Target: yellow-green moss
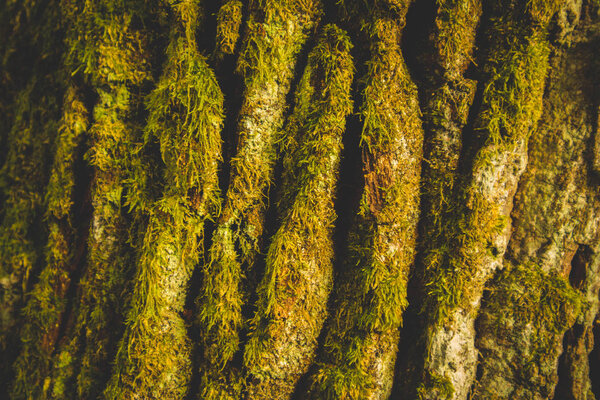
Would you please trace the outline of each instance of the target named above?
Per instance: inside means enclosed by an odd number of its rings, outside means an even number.
[[[74,169],[79,146],[87,127],[87,111],[74,87],[70,87],[65,97],[63,109],[63,117],[60,124],[54,161],[48,185],[46,189],[46,217],[49,233],[45,258],[46,264],[40,275],[39,280],[31,291],[27,304],[23,311],[26,321],[20,333],[22,345],[21,352],[14,366],[16,374],[11,397],[15,399],[44,396],[47,389],[45,381],[50,371],[52,358],[67,300],[66,296],[71,280],[71,275],[74,270],[75,236],[72,217],[73,189],[75,184]]]
[[[506,199],[500,193],[506,192],[506,196],[514,195],[518,177],[522,171],[522,162],[513,158],[521,157],[526,150],[525,143],[541,114],[541,105],[549,51],[545,28],[528,25],[529,18],[522,9],[498,6],[500,13],[488,35],[492,43],[484,70],[486,78],[481,109],[475,123],[475,132],[483,144],[474,157],[470,180],[464,182],[459,194],[447,208],[446,216],[455,215],[457,220],[448,223],[447,242],[427,254],[426,264],[427,312],[435,319],[444,321],[455,307],[464,306],[471,301],[472,295],[480,296],[483,284],[489,275],[481,276],[480,265],[485,258],[493,258],[502,254],[505,249],[497,249],[497,239],[506,225]],[[556,2],[547,3],[550,16],[556,9]],[[511,172],[505,172],[511,162],[515,163]],[[510,34],[510,42],[503,38]]]
[[[369,61],[361,113],[364,120],[362,136],[364,188],[356,223],[349,236],[349,255],[335,291],[331,319],[326,326],[323,351],[318,358],[317,368],[312,376],[311,398],[384,398],[390,394],[402,315],[407,304],[406,289],[409,269],[414,259],[417,221],[419,213],[419,185],[423,136],[416,88],[407,70],[400,48],[400,37],[409,1],[386,6],[378,3],[373,9],[365,28],[369,37],[371,57]]]
[[[446,377],[440,376],[434,373],[428,372],[423,385],[417,389],[418,400],[424,400],[434,398],[437,400],[451,400],[454,393],[454,389],[451,381]]]
[[[335,219],[334,200],[342,137],[345,127],[345,119],[352,109],[350,94],[354,66],[350,54],[351,44],[346,33],[333,25],[326,25],[308,57],[308,63],[297,89],[295,107],[285,130],[284,146],[285,168],[282,190],[287,201],[283,208],[280,202],[281,226],[273,238],[267,254],[265,275],[258,289],[259,299],[248,344],[244,347],[244,365],[248,375],[246,391],[249,399],[288,399],[301,375],[306,372],[313,358],[318,336],[326,316],[326,306],[333,276],[333,242],[332,237]]]
[[[424,228],[423,246],[429,248],[439,245],[436,240],[444,240],[445,209],[451,201],[462,142],[462,130],[467,121],[468,113],[474,99],[476,82],[465,78],[464,73],[472,59],[475,46],[475,34],[482,11],[480,0],[439,0],[438,10],[432,35],[433,63],[429,66],[427,78],[429,84],[424,85],[425,108],[423,117],[427,135],[425,146],[425,160],[422,186],[425,217],[428,222]]]
[[[13,19],[9,25],[1,27],[4,34],[0,66],[1,74],[0,81],[2,96],[13,103],[4,110],[1,138],[2,146],[0,161],[4,162],[0,172],[0,380],[16,375],[20,375],[20,371],[9,371],[20,347],[20,324],[17,318],[21,308],[26,302],[25,294],[38,274],[43,263],[44,246],[47,232],[44,220],[44,193],[52,166],[52,156],[60,118],[60,109],[65,89],[64,71],[60,66],[62,46],[57,1],[30,1],[7,4],[3,7],[6,17]],[[7,393],[11,390],[6,384],[2,393]],[[22,60],[27,60],[25,64],[16,65]]]
[[[230,55],[234,54],[235,48],[239,38],[242,19],[242,13],[243,3],[238,0],[224,0],[223,4],[220,8],[217,15],[216,51],[217,57],[221,57],[224,55]]]
[[[89,149],[85,157],[93,168],[94,174],[91,190],[92,215],[88,241],[87,264],[79,286],[74,327],[68,330],[57,355],[51,382],[54,384],[52,396],[57,399],[67,396],[94,398],[100,395],[110,372],[105,367],[115,355],[115,342],[123,332],[123,311],[127,302],[128,282],[133,263],[133,252],[130,246],[135,240],[136,231],[144,226],[141,211],[147,209],[154,195],[149,183],[152,179],[152,162],[144,156],[144,146],[140,122],[143,88],[151,79],[149,46],[150,34],[143,27],[156,18],[156,11],[142,1],[130,0],[86,2],[63,0],[62,9],[66,22],[68,51],[66,62],[73,74],[80,76],[96,92],[97,100],[93,112],[93,122],[89,134]]]
[[[186,395],[191,377],[191,345],[182,317],[188,280],[202,254],[204,221],[208,218],[215,219],[220,205],[217,171],[221,147],[220,131],[223,123],[223,95],[211,70],[203,57],[196,51],[195,37],[188,38],[185,32],[194,32],[197,25],[199,11],[190,9],[198,2],[187,2],[181,28],[174,24],[165,69],[147,103],[149,114],[146,132],[158,139],[164,166],[165,185],[162,197],[153,205],[137,268],[132,297],[132,306],[127,315],[127,328],[120,344],[112,377],[104,394],[107,399],[153,398],[183,399]],[[182,16],[182,7],[175,10]]]
[[[508,1],[492,4],[491,26],[486,33],[490,44],[483,70],[484,80],[481,107],[474,123],[474,134],[467,149],[463,153],[470,171],[457,186],[456,194],[448,204],[442,216],[447,224],[440,244],[426,252],[424,278],[426,296],[424,310],[427,329],[426,338],[425,373],[444,375],[453,383],[456,398],[464,396],[475,377],[476,351],[474,344],[474,321],[485,283],[502,264],[510,232],[509,217],[513,198],[527,159],[527,141],[540,116],[549,49],[546,37],[546,28],[550,15],[556,11],[557,2],[544,2],[546,19],[542,23],[535,19],[541,9],[535,9],[535,18],[529,13],[536,3],[525,1],[516,3]],[[423,381],[419,391],[430,397],[435,389]],[[460,349],[450,349],[448,342],[461,343]],[[462,365],[456,365],[456,357],[462,358]]]
[[[243,321],[241,307],[246,298],[245,277],[251,270],[260,247],[268,187],[272,178],[276,154],[275,148],[283,122],[286,101],[298,56],[321,12],[320,2],[313,0],[284,1],[280,0],[258,0],[250,3],[246,34],[242,42],[237,69],[242,74],[245,86],[242,105],[238,117],[238,137],[237,154],[231,160],[230,182],[222,213],[213,236],[208,261],[204,266],[203,283],[198,301],[198,323],[200,330],[202,349],[200,396],[205,399],[219,399],[237,398],[241,389],[241,376],[231,363],[235,354],[239,351],[239,336]]]
[[[582,294],[571,287],[563,276],[545,273],[536,263],[525,265],[508,265],[495,278],[491,285],[495,289],[482,309],[479,329],[485,333],[485,339],[478,340],[481,354],[482,382],[489,382],[488,375],[493,374],[492,380],[497,380],[498,371],[488,367],[488,363],[495,365],[498,357],[511,364],[511,369],[501,372],[502,376],[514,383],[506,388],[498,388],[494,385],[476,385],[473,399],[525,399],[535,395],[551,397],[555,385],[554,376],[558,355],[564,333],[572,326],[584,305]]]

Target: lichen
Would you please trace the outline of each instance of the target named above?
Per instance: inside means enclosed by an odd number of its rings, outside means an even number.
[[[243,322],[241,307],[247,296],[246,279],[252,268],[259,250],[263,228],[267,189],[272,179],[276,154],[275,148],[283,122],[286,101],[298,56],[321,12],[320,2],[316,1],[299,1],[263,0],[250,2],[246,34],[242,42],[237,68],[244,81],[244,99],[239,113],[237,154],[231,160],[230,182],[222,212],[213,235],[208,262],[204,265],[203,284],[198,300],[198,325],[200,329],[202,349],[200,396],[206,399],[219,399],[238,398],[242,385],[239,370],[233,367],[232,360],[240,348],[239,337]]]
[[[409,269],[414,259],[417,221],[419,213],[419,182],[421,165],[423,136],[416,88],[409,74],[400,49],[400,37],[409,1],[405,1],[390,7],[377,3],[365,25],[370,43],[371,58],[367,65],[368,69],[361,112],[364,122],[361,140],[363,155],[364,187],[356,222],[348,239],[349,255],[334,291],[333,313],[327,323],[322,352],[318,357],[315,372],[311,374],[310,398],[384,398],[390,394],[395,360],[403,311],[407,304],[406,289]]]
[[[309,55],[307,65],[296,92],[295,107],[285,130],[284,147],[284,178],[281,188],[287,201],[279,203],[281,220],[279,229],[273,237],[267,253],[265,274],[258,288],[258,302],[248,343],[244,349],[244,365],[247,372],[246,389],[248,399],[289,399],[300,376],[306,372],[313,358],[318,336],[326,316],[326,306],[333,275],[333,230],[336,217],[333,203],[346,116],[351,112],[350,87],[353,76],[353,63],[349,52],[351,45],[346,33],[333,25],[326,25]]]

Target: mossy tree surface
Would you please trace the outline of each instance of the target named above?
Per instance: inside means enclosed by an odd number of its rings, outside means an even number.
[[[86,158],[94,173],[89,194],[92,210],[87,235],[87,261],[78,286],[76,315],[70,324],[56,354],[52,376],[48,378],[52,398],[79,397],[97,397],[103,390],[110,372],[101,367],[111,361],[115,354],[115,346],[123,329],[125,293],[134,263],[134,252],[129,243],[141,221],[140,212],[152,194],[145,191],[148,179],[139,155],[143,145],[142,128],[138,120],[143,108],[142,87],[152,80],[149,67],[149,33],[134,26],[132,20],[139,19],[149,23],[153,16],[142,3],[134,1],[104,2],[83,2],[75,0],[64,0],[60,6],[70,22],[66,43],[69,48],[67,61],[72,73],[79,77],[93,94],[95,102],[93,109]]]
[[[512,2],[508,1],[491,5],[492,18],[486,34],[490,44],[485,60],[482,103],[474,124],[474,134],[470,147],[463,150],[470,172],[464,176],[455,196],[448,206],[447,219],[454,218],[439,247],[429,250],[425,260],[424,285],[427,296],[424,304],[426,318],[425,363],[419,395],[422,399],[440,398],[465,399],[475,379],[477,357],[474,324],[485,284],[495,270],[501,267],[511,229],[509,217],[518,183],[527,163],[527,141],[541,114],[543,93],[548,61],[549,45],[546,37],[548,23],[561,4],[557,1]],[[447,383],[440,385],[440,380]]]
[[[25,4],[12,2],[4,7],[4,11],[12,18],[13,25],[6,29],[7,37],[3,39],[2,80],[3,96],[10,93],[14,96],[10,111],[2,117],[7,119],[7,125],[3,127],[2,156],[4,163],[0,172],[1,207],[0,225],[0,382],[13,375],[26,380],[27,372],[9,371],[23,341],[19,334],[22,325],[27,324],[27,318],[20,317],[21,308],[28,301],[31,305],[25,315],[32,315],[41,325],[45,324],[43,315],[38,314],[33,304],[36,300],[26,295],[44,263],[45,254],[48,258],[63,258],[60,253],[69,252],[69,245],[62,242],[56,227],[50,234],[56,239],[55,244],[64,245],[62,249],[44,248],[48,229],[41,220],[45,219],[53,225],[56,210],[58,219],[64,216],[58,204],[63,199],[60,187],[55,184],[47,184],[52,173],[55,142],[60,124],[62,98],[66,88],[66,75],[61,67],[62,49],[61,19],[56,2],[32,1]],[[39,351],[34,345],[31,350],[42,358],[48,349]],[[31,335],[44,335],[35,324]],[[36,30],[27,29],[28,24],[38,26]],[[22,61],[27,61],[27,66],[17,67]],[[46,293],[37,298],[41,301],[47,298]],[[51,308],[43,311],[55,313]],[[64,188],[64,193],[68,193],[70,188]],[[59,143],[57,151],[63,150]],[[62,289],[51,287],[50,291]],[[4,385],[8,391],[9,382]],[[46,194],[47,187],[52,193]]]
[[[164,187],[162,196],[150,208],[150,217],[135,275],[131,308],[127,313],[126,329],[120,344],[112,377],[104,394],[107,399],[163,398],[185,399],[191,378],[191,344],[181,314],[184,310],[185,297],[189,279],[201,256],[204,237],[203,228],[206,218],[214,219],[219,210],[220,202],[217,172],[221,151],[220,131],[223,123],[223,96],[214,74],[203,56],[198,53],[195,37],[202,10],[198,1],[187,1],[180,3],[172,3],[174,18],[166,64],[162,75],[147,102],[149,113],[146,131],[158,139],[164,167]]]
[[[403,311],[407,304],[406,289],[409,270],[415,256],[416,228],[419,212],[419,181],[422,157],[423,131],[416,87],[409,74],[399,44],[410,0],[390,3],[374,2],[372,14],[365,24],[371,57],[367,64],[367,75],[363,93],[364,99],[361,113],[364,125],[361,137],[364,187],[356,220],[348,240],[349,256],[334,292],[333,311],[325,330],[324,344],[311,377],[311,386],[308,396],[312,398],[354,398],[373,399],[386,398],[391,391],[394,367]]]
[[[592,400],[600,396],[599,292],[600,283],[600,0],[213,0],[0,0],[0,399],[247,399],[541,399]]]
[[[489,286],[490,292],[483,304],[479,318],[477,346],[480,353],[480,371],[482,375],[475,389],[475,398],[522,399],[562,398],[590,399],[591,386],[586,355],[592,348],[565,352],[561,363],[562,374],[557,394],[553,393],[559,379],[557,366],[563,345],[575,347],[591,330],[598,308],[600,282],[597,276],[600,233],[596,224],[600,211],[600,200],[591,165],[584,157],[593,135],[596,113],[588,106],[600,82],[594,75],[589,49],[591,37],[581,35],[591,27],[591,8],[575,9],[581,17],[570,33],[565,32],[570,27],[564,26],[554,37],[560,41],[553,46],[548,83],[539,126],[529,141],[528,167],[522,178],[515,200],[513,231],[506,256],[508,264]],[[515,302],[521,305],[517,314]],[[563,342],[564,332],[569,331]]]
[[[237,153],[231,161],[231,176],[222,212],[212,239],[208,260],[204,268],[204,281],[198,301],[198,323],[203,346],[200,395],[208,399],[238,398],[242,385],[240,369],[232,365],[233,356],[240,350],[239,338],[243,324],[242,305],[248,298],[245,277],[251,274],[260,245],[264,224],[267,190],[273,177],[277,143],[284,120],[285,105],[298,56],[322,11],[320,1],[252,1],[249,5],[249,15],[237,67],[244,80],[244,97],[238,117],[238,136]]]
[[[296,92],[294,111],[286,127],[283,141],[284,165],[281,200],[279,206],[281,225],[273,237],[267,253],[265,274],[257,290],[259,299],[256,314],[251,322],[252,326],[249,340],[244,350],[244,364],[247,374],[246,385],[247,399],[286,399],[290,397],[298,380],[311,364],[317,344],[317,339],[326,316],[326,306],[333,279],[333,231],[335,220],[334,200],[342,142],[346,116],[351,112],[350,88],[354,72],[348,35],[333,25],[326,25],[308,57],[308,62]]]

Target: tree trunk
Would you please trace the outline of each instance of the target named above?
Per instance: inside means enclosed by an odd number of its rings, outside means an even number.
[[[600,398],[600,57],[600,2],[596,0],[296,0],[0,1],[0,398],[21,399],[410,399],[545,399],[590,400]]]

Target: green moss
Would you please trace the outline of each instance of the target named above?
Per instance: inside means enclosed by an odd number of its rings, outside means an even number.
[[[511,363],[511,369],[501,372],[507,379],[511,379],[515,384],[510,393],[494,393],[485,385],[476,387],[477,398],[530,398],[532,392],[550,397],[555,384],[554,377],[556,364],[564,333],[574,324],[584,305],[583,295],[571,287],[565,277],[545,272],[536,263],[525,265],[509,265],[497,275],[492,284],[494,291],[482,309],[480,328],[487,336],[480,341],[479,346],[482,353],[481,368],[484,380],[490,374],[497,374],[493,367],[500,355]]]
[[[217,45],[216,49],[217,57],[221,57],[224,55],[230,55],[234,54],[235,48],[239,38],[242,19],[242,11],[243,5],[241,1],[237,0],[225,0],[223,4],[220,8],[217,15],[217,34],[216,41]]]
[[[49,232],[45,258],[46,264],[40,275],[39,280],[32,290],[23,313],[26,317],[26,322],[20,333],[22,345],[21,352],[14,365],[16,376],[11,398],[17,399],[41,396],[47,389],[47,385],[43,384],[49,372],[62,317],[66,307],[66,294],[70,284],[70,275],[75,267],[74,259],[75,237],[72,218],[73,189],[75,184],[74,167],[78,154],[77,150],[87,127],[87,110],[81,101],[75,88],[71,87],[65,97],[53,167],[46,191],[46,216]]]
[[[456,186],[455,193],[441,214],[445,224],[439,231],[440,242],[425,253],[424,283],[426,295],[424,307],[426,334],[425,374],[447,375],[454,387],[456,397],[464,396],[475,375],[476,352],[472,326],[483,292],[484,284],[502,264],[510,232],[509,219],[514,194],[527,161],[527,141],[541,114],[543,93],[548,61],[549,46],[545,37],[548,20],[543,24],[533,23],[527,7],[530,2],[517,4],[499,2],[492,6],[491,25],[487,33],[490,45],[483,70],[484,80],[481,106],[474,125],[474,135],[469,147],[464,150],[465,164],[470,170]],[[425,397],[433,395],[424,383],[421,387]],[[460,349],[450,348],[451,343],[461,343]],[[548,14],[555,5],[548,3]],[[462,365],[455,365],[458,358],[462,359]]]
[[[182,317],[188,281],[202,254],[204,220],[215,218],[219,211],[220,201],[217,176],[221,145],[220,132],[223,122],[223,96],[212,70],[196,49],[195,40],[188,40],[186,32],[195,32],[197,19],[189,17],[199,15],[199,10],[189,10],[192,3],[188,3],[184,15],[181,7],[176,8],[184,25],[180,28],[175,23],[167,55],[167,62],[161,77],[147,102],[149,114],[146,132],[158,140],[164,165],[164,187],[162,197],[153,205],[137,268],[131,308],[127,315],[127,328],[120,344],[112,377],[104,394],[107,399],[144,397],[178,399],[185,399],[191,377],[191,345]]]
[[[475,153],[472,166],[472,176],[461,183],[456,197],[447,207],[444,215],[448,228],[445,232],[446,242],[429,252],[426,259],[426,284],[428,296],[426,308],[434,320],[445,321],[456,307],[466,307],[474,296],[480,296],[483,284],[492,270],[485,266],[504,253],[504,248],[498,248],[497,242],[506,224],[505,196],[513,196],[518,177],[522,171],[522,157],[526,150],[526,142],[540,116],[549,49],[545,36],[545,28],[527,24],[528,16],[518,9],[511,11],[509,7],[503,7],[488,35],[492,43],[484,69],[487,79],[484,87],[482,105],[475,124],[476,133],[482,145]],[[501,173],[507,163],[514,163],[516,167],[512,173]],[[512,38],[509,42],[498,38],[508,35]]]
[[[351,112],[350,87],[353,76],[353,63],[349,52],[351,47],[347,34],[333,25],[326,25],[308,57],[308,62],[296,93],[295,107],[285,130],[283,196],[286,201],[280,203],[281,226],[273,238],[267,254],[265,275],[258,288],[258,302],[249,341],[244,350],[244,363],[248,376],[246,380],[248,399],[287,399],[292,393],[299,377],[306,372],[313,358],[318,336],[326,316],[326,306],[333,276],[333,229],[336,216],[333,203],[346,116]],[[298,338],[296,332],[302,332],[302,337]]]
[[[2,144],[0,159],[3,163],[0,174],[0,380],[10,381],[12,375],[20,376],[22,372],[9,370],[20,349],[20,323],[17,317],[27,300],[25,295],[34,277],[38,275],[43,264],[44,247],[47,232],[44,220],[44,193],[52,167],[52,154],[61,115],[60,109],[65,88],[64,81],[64,72],[60,66],[60,56],[62,49],[56,2],[31,1],[8,4],[3,9],[12,20],[8,35],[3,38],[3,49],[0,60],[2,95],[10,99],[11,104],[6,111],[0,140]],[[5,386],[5,393],[10,393],[10,388]],[[23,59],[28,60],[24,65],[19,62]]]
[[[423,86],[425,106],[423,119],[428,135],[425,145],[425,159],[422,183],[422,198],[425,223],[422,227],[420,250],[422,254],[430,254],[429,262],[439,255],[439,250],[447,239],[445,231],[450,228],[446,213],[453,213],[452,205],[460,153],[462,148],[462,131],[466,123],[470,107],[473,103],[477,82],[465,78],[464,73],[470,62],[474,51],[476,30],[482,10],[480,0],[459,0],[457,1],[438,1],[438,10],[432,35],[432,63],[428,67],[427,82]],[[422,280],[423,271],[420,267],[416,272]]]
[[[418,388],[417,392],[419,400],[431,399],[431,395],[432,393],[435,399],[444,400],[449,400],[453,398],[454,390],[452,383],[447,377],[443,377],[436,374],[428,373],[424,381],[422,386]]]
[[[143,226],[142,210],[148,209],[153,197],[150,182],[152,178],[152,162],[144,156],[144,146],[140,122],[143,88],[152,78],[150,72],[150,56],[145,47],[149,46],[150,36],[142,27],[156,17],[155,11],[135,0],[86,2],[66,0],[61,4],[67,30],[67,44],[66,63],[72,74],[80,76],[97,93],[97,101],[93,111],[94,122],[89,131],[89,149],[85,157],[95,171],[90,194],[93,211],[88,241],[87,264],[80,282],[73,326],[68,329],[57,356],[50,386],[54,385],[53,397],[57,399],[64,395],[82,398],[95,398],[100,394],[108,378],[105,366],[115,356],[114,343],[122,333],[123,310],[127,302],[128,282],[133,262],[131,245],[135,239],[136,229]],[[61,364],[60,359],[71,359],[70,363]],[[124,208],[129,205],[129,214]]]
[[[223,210],[213,236],[208,261],[204,266],[203,285],[198,301],[199,314],[198,319],[203,349],[200,396],[207,399],[218,399],[237,398],[242,384],[240,373],[230,364],[239,348],[239,335],[243,322],[241,307],[246,298],[248,280],[244,278],[250,274],[260,246],[266,205],[266,193],[272,177],[276,155],[276,145],[283,122],[286,101],[298,56],[320,14],[320,3],[316,1],[289,1],[261,0],[250,3],[247,32],[242,42],[238,64],[238,70],[244,78],[245,88],[238,120],[238,137],[237,154],[231,160],[231,176]]]
[[[323,352],[318,359],[318,367],[312,377],[311,398],[375,398],[389,396],[403,311],[407,304],[406,289],[409,269],[414,259],[417,221],[419,212],[419,184],[423,136],[416,88],[406,68],[399,44],[408,2],[389,8],[379,5],[373,9],[370,21],[365,25],[369,36],[371,57],[365,82],[363,106],[361,112],[364,120],[362,140],[365,185],[356,222],[349,236],[349,256],[336,288],[331,321],[327,324]]]

